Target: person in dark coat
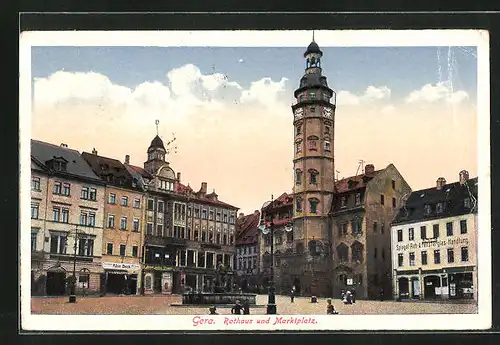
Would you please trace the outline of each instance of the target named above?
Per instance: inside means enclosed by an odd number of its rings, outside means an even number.
[[[235,305],[233,306],[231,310],[231,314],[241,314],[242,308],[242,307],[239,300],[237,300]]]
[[[380,300],[383,301],[384,299],[384,291],[382,288],[380,291]]]
[[[244,303],[243,304],[243,314],[245,315],[249,315],[250,313],[250,309],[248,299],[245,299]]]
[[[294,285],[291,290],[290,295],[291,303],[294,303],[294,299],[296,291],[296,289]]]
[[[332,306],[332,301],[333,300],[329,299],[327,301],[327,314],[337,314],[339,313],[335,310],[333,304]]]
[[[209,314],[212,315],[218,315],[217,311],[216,313],[216,308],[217,307],[213,306],[209,308]]]
[[[355,303],[356,299],[356,293],[355,289],[352,289],[351,291],[352,299],[352,303]]]

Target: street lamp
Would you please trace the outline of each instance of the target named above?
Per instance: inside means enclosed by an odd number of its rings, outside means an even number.
[[[75,227],[75,232],[74,247],[73,270],[72,278],[70,284],[70,288],[69,303],[76,303],[76,290],[75,292],[76,284],[76,269],[77,251],[78,231],[78,227]]]
[[[267,314],[271,314],[273,315],[277,313],[275,298],[274,275],[274,232],[275,224],[273,219],[271,219],[268,227],[263,216],[258,226],[259,230],[265,235],[270,234],[271,240],[271,265],[270,269],[271,275],[271,279],[269,283],[268,296]],[[293,229],[291,222],[285,225],[285,232],[291,232]],[[272,199],[271,202],[264,203],[263,209],[272,203]]]

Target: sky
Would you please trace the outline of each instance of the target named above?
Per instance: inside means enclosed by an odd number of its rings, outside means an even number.
[[[159,120],[158,134],[166,142],[175,137],[171,152],[167,158],[175,172],[181,172],[181,182],[198,191],[202,182],[207,182],[209,191],[215,189],[220,199],[236,206],[246,215],[260,208],[265,201],[293,190],[294,131],[292,110],[293,94],[304,72],[305,63],[303,53],[310,41],[303,41],[303,47],[51,47],[32,47],[32,138],[57,144],[64,143],[75,150],[90,152],[95,147],[99,154],[123,161],[126,154],[130,155],[131,164],[143,166],[147,148],[156,133],[155,119]],[[329,47],[316,40],[323,52],[322,66],[329,85],[337,94],[334,147],[335,165],[339,178],[355,175],[360,159],[378,169],[393,163],[414,190],[432,187],[441,175],[449,182],[457,181],[459,170],[467,169],[472,176],[477,176],[477,64],[475,47]]]

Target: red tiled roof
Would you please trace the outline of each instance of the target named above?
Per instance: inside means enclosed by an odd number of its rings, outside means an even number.
[[[144,177],[148,178],[152,178],[151,174],[150,174],[142,168],[137,166],[131,165],[126,165],[129,167],[137,173]]]
[[[255,212],[255,213],[240,217],[236,221],[236,245],[240,245],[256,243],[258,240],[258,233],[259,231],[257,227],[260,221],[260,212]]]
[[[234,206],[224,202],[217,200],[216,199],[207,197],[208,196],[215,196],[218,194],[212,193],[205,195],[207,196],[197,195],[195,192],[194,194],[192,189],[189,185],[187,186],[177,182],[177,186],[176,190],[178,194],[180,194],[188,196],[192,199],[198,200],[202,202],[214,205],[226,207],[235,209],[239,209],[238,208]]]
[[[265,207],[266,210],[271,210],[277,208],[289,206],[293,205],[293,194],[289,194],[285,192],[281,196],[276,199],[273,200],[272,203]]]
[[[372,173],[368,174],[363,174],[349,177],[339,180],[335,183],[335,187],[336,193],[342,193],[361,188],[366,186],[369,180],[374,177],[379,173],[384,170],[377,170]]]

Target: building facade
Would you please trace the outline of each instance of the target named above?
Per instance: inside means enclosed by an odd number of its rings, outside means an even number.
[[[104,224],[102,246],[102,265],[104,272],[101,281],[101,291],[105,294],[140,294],[142,245],[143,232],[142,227],[144,216],[145,193],[135,178],[129,173],[124,165],[118,160],[101,156],[95,150],[91,153],[83,152],[82,156],[92,169],[106,184],[104,210]],[[83,211],[80,216],[80,223],[85,223],[88,215]]]
[[[444,178],[438,178],[435,187],[413,192],[397,215],[391,227],[392,249],[393,297],[399,299],[477,299],[477,229],[477,190],[478,178],[470,179],[467,171],[460,171],[458,182],[447,184]]]
[[[241,212],[236,221],[236,230],[235,253],[234,262],[235,282],[243,292],[259,292],[260,276],[259,278],[260,266],[260,258],[259,231],[258,227],[261,216],[260,211],[256,210],[253,214],[245,215]]]
[[[32,139],[31,143],[32,181],[32,226],[31,230],[32,246],[32,295],[63,295],[68,293],[70,279],[75,269],[76,292],[96,293],[100,291],[102,267],[101,263],[105,189],[103,181],[95,175],[78,151],[69,148],[64,144],[58,146]],[[87,216],[85,222],[81,223],[81,216],[84,212]]]

